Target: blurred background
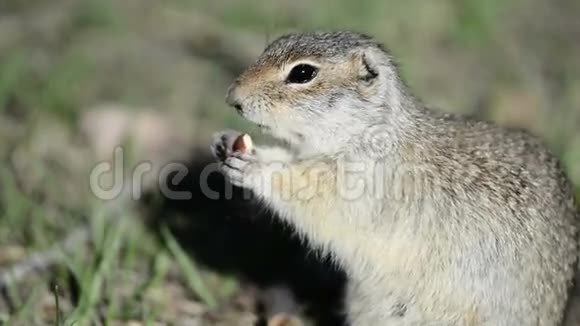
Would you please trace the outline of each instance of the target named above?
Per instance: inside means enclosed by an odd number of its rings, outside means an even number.
[[[187,181],[170,185],[182,190],[196,188],[197,177],[209,160],[207,150],[213,132],[228,128],[243,130],[260,139],[259,133],[223,103],[226,88],[236,75],[274,38],[286,32],[325,29],[351,29],[369,34],[384,42],[400,63],[406,82],[426,104],[450,112],[466,113],[504,125],[526,129],[542,137],[559,157],[579,190],[580,175],[580,0],[448,0],[430,1],[360,0],[356,1],[256,0],[0,0],[0,324],[27,325],[242,325],[338,325],[344,275],[325,260],[307,250],[286,226],[277,224],[267,213],[243,200],[210,201],[196,189],[190,201],[172,201],[159,195],[159,175],[168,162],[179,162],[191,168]],[[91,175],[100,162],[118,163],[114,149],[121,148],[123,189],[106,200],[90,185]],[[145,166],[141,191],[134,191],[133,170]],[[101,189],[113,189],[115,178],[112,173],[103,177]],[[209,183],[223,191],[224,179],[216,175]]]

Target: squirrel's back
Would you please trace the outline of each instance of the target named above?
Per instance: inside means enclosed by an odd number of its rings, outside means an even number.
[[[529,206],[539,208],[544,205],[551,205],[566,212],[562,218],[575,219],[577,210],[574,200],[572,184],[566,175],[559,160],[540,139],[524,130],[499,127],[492,123],[473,119],[469,117],[442,113],[425,109],[430,118],[417,117],[423,126],[418,128],[422,141],[411,145],[416,149],[415,158],[429,162],[446,176],[451,177],[448,190],[452,190],[452,185],[459,186],[462,190],[484,193],[508,204],[516,205],[515,209]]]

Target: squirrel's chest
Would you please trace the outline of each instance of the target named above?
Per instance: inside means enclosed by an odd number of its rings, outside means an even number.
[[[449,265],[450,258],[457,254],[453,239],[448,238],[436,222],[441,210],[438,206],[426,204],[419,208],[412,203],[381,201],[371,197],[362,197],[350,201],[335,197],[322,206],[320,201],[314,201],[305,206],[301,216],[296,221],[310,238],[332,253],[355,282],[357,286],[350,290],[351,316],[361,316],[355,324],[366,325],[377,324],[372,320],[389,321],[389,325],[408,325],[425,320],[457,320],[470,313],[469,294],[461,295],[468,286],[458,279],[456,267]],[[426,311],[431,311],[432,315],[426,316]],[[453,316],[445,315],[453,311]],[[421,297],[422,302],[415,302]]]
[[[375,269],[382,275],[393,273],[399,273],[409,277],[417,273],[421,274],[427,261],[435,264],[429,268],[438,268],[439,263],[448,260],[453,240],[441,236],[441,232],[433,229],[437,227],[427,220],[433,219],[435,209],[427,207],[417,210],[411,205],[395,205],[383,202],[379,202],[372,198],[360,198],[353,201],[336,200],[322,210],[318,207],[314,207],[307,215],[297,221],[303,231],[312,239],[331,251],[348,268],[356,269],[360,267],[366,270],[361,273],[370,273],[369,269]]]

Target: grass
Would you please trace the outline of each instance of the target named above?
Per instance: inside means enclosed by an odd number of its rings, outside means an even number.
[[[166,244],[168,249],[177,262],[179,266],[186,278],[187,284],[192,292],[197,294],[201,300],[203,302],[211,309],[216,309],[218,305],[217,299],[207,287],[204,283],[198,268],[191,260],[186,252],[181,247],[167,227],[163,227],[161,231],[162,236]]]
[[[90,233],[87,240],[66,253],[62,263],[0,289],[0,323],[10,325],[80,325],[138,321],[147,326],[160,321],[178,322],[192,305],[199,305],[201,311],[220,311],[239,290],[238,281],[226,275],[216,275],[200,267],[166,229],[161,230],[161,238],[154,236],[141,222],[134,203],[120,201],[114,210],[96,199],[87,190],[88,171],[95,158],[91,156],[79,126],[86,110],[93,105],[121,99],[131,99],[138,103],[177,103],[176,107],[162,107],[158,110],[179,120],[193,115],[204,131],[248,126],[223,106],[223,94],[229,81],[214,62],[194,58],[170,41],[153,38],[138,9],[111,1],[84,0],[71,8],[62,1],[51,2],[51,6],[63,6],[68,18],[58,24],[45,17],[46,1],[18,1],[6,14],[18,12],[24,25],[35,31],[13,30],[20,36],[9,52],[0,55],[0,271],[58,243],[75,229],[85,226]],[[425,10],[422,1],[321,1],[315,4],[252,0],[247,2],[175,0],[162,4],[183,11],[202,11],[214,16],[230,29],[243,29],[264,38],[291,29],[352,28],[374,34],[401,55],[405,74],[420,96],[440,106],[467,112],[480,103],[499,103],[496,98],[508,98],[512,106],[486,107],[483,116],[515,124],[522,123],[529,114],[544,122],[537,130],[559,154],[576,185],[580,185],[580,132],[580,98],[578,94],[580,61],[577,48],[561,40],[555,47],[548,31],[542,39],[529,40],[524,27],[537,28],[546,21],[573,22],[576,18],[572,13],[557,11],[561,17],[545,17],[545,11],[525,15],[538,1],[443,1],[436,11]],[[538,102],[514,120],[514,107],[527,107],[528,103],[506,90],[517,89],[523,94],[540,96]],[[555,76],[543,74],[555,56],[564,58],[565,74]],[[198,144],[204,146],[208,135],[200,132]],[[579,33],[570,22],[570,36]],[[143,45],[144,54],[130,50]],[[540,85],[543,94],[537,95],[535,85]],[[116,54],[112,59],[102,47]],[[190,83],[192,73],[198,84]],[[524,61],[538,65],[520,65]],[[128,165],[140,159],[138,154]],[[201,313],[190,318],[204,318]],[[197,89],[196,98],[189,94]],[[107,48],[111,43],[120,48]],[[212,65],[211,69],[195,69]]]

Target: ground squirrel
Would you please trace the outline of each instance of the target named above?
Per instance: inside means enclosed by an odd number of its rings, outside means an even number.
[[[557,160],[538,140],[524,132],[504,129],[492,124],[428,109],[412,96],[403,82],[390,54],[373,38],[353,32],[320,32],[286,35],[272,42],[258,59],[229,88],[227,100],[241,115],[288,144],[287,148],[257,146],[250,152],[232,152],[231,145],[240,132],[228,131],[216,134],[212,149],[225,175],[235,184],[248,189],[319,248],[330,253],[349,275],[346,313],[352,325],[417,325],[556,326],[562,320],[577,261],[577,215],[571,187]]]

